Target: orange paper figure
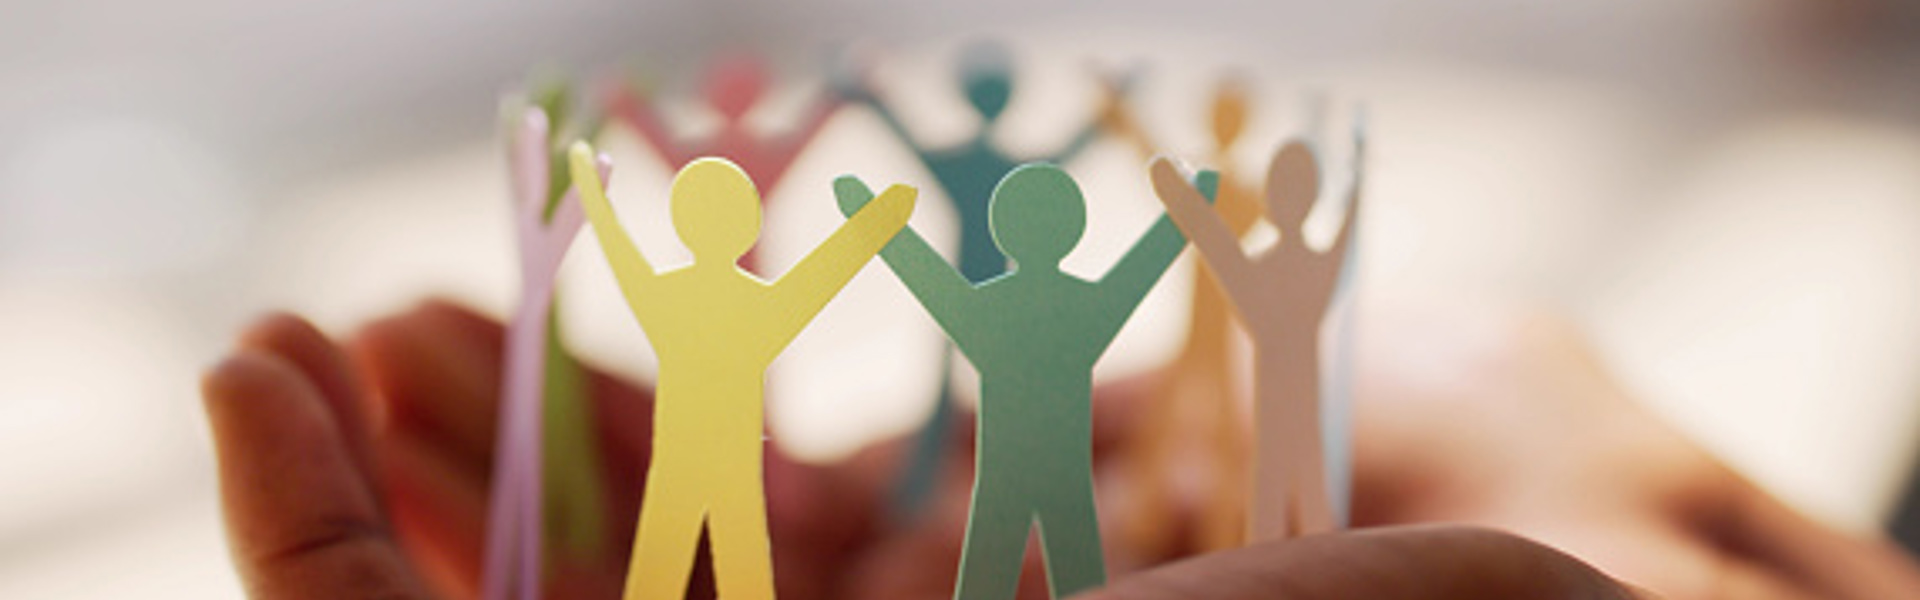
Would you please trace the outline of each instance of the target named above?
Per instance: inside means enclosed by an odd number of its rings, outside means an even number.
[[[1166,366],[1128,443],[1135,471],[1128,479],[1137,500],[1125,517],[1123,533],[1131,546],[1151,552],[1163,552],[1174,546],[1167,516],[1174,501],[1173,461],[1188,444],[1205,444],[1211,451],[1207,455],[1211,486],[1202,509],[1198,545],[1208,551],[1238,546],[1243,538],[1247,467],[1246,436],[1233,390],[1229,357],[1233,346],[1230,309],[1212,270],[1202,261],[1194,280],[1187,338],[1177,356]],[[1233,239],[1242,238],[1262,216],[1256,193],[1237,178],[1230,155],[1245,125],[1247,104],[1244,86],[1236,79],[1224,79],[1217,90],[1212,107],[1213,151],[1209,160],[1220,167],[1220,182],[1214,207]],[[1109,80],[1107,93],[1112,102],[1102,120],[1110,133],[1134,146],[1143,157],[1151,157],[1159,150],[1121,99],[1120,87]]]
[[[647,95],[629,86],[613,87],[608,99],[608,115],[634,129],[674,169],[700,157],[713,156],[729,159],[771,195],[799,154],[819,133],[842,102],[831,93],[816,101],[795,128],[781,135],[768,135],[748,127],[746,115],[760,104],[768,85],[768,76],[763,62],[746,55],[739,55],[717,61],[708,69],[703,86],[704,101],[722,119],[718,131],[705,139],[690,140],[677,136],[663,120]],[[743,259],[742,266],[751,269],[755,265],[750,251]]]
[[[759,237],[761,214],[758,193],[750,179],[735,165],[720,158],[699,158],[678,171],[669,195],[674,227],[694,257],[691,266],[659,273],[648,263],[616,219],[594,166],[594,152],[582,141],[571,148],[571,170],[586,213],[632,312],[648,335],[660,361],[655,410],[653,459],[649,469],[625,593],[626,600],[677,600],[684,597],[703,522],[710,535],[718,593],[729,600],[770,600],[774,595],[763,480],[763,384],[766,368],[855,274],[907,223],[916,193],[913,188],[896,185],[846,223],[782,277],[767,283],[735,265]]]
[[[1359,177],[1352,188],[1341,230],[1328,251],[1316,252],[1306,245],[1300,229],[1318,197],[1320,170],[1312,149],[1296,140],[1283,147],[1272,159],[1266,188],[1267,213],[1282,235],[1274,248],[1248,257],[1225,216],[1208,206],[1204,198],[1163,158],[1152,164],[1153,183],[1168,212],[1192,242],[1252,338],[1254,371],[1254,463],[1247,529],[1248,540],[1286,538],[1334,529],[1336,522],[1327,487],[1320,426],[1319,342],[1321,323],[1328,308],[1351,241],[1360,192]],[[1356,175],[1360,172],[1364,154],[1356,127]]]

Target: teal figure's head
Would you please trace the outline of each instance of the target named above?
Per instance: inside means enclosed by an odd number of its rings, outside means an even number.
[[[1012,82],[1011,60],[1005,48],[997,43],[977,42],[964,49],[961,55],[961,75],[965,93],[970,103],[986,123],[993,123],[1004,110],[1010,98]]]
[[[1003,178],[992,194],[989,210],[989,224],[996,246],[1020,268],[1056,269],[1062,259],[1076,247],[1084,233],[1086,220],[1085,202],[1076,182],[1058,167],[1047,164],[1028,164],[1014,169]]]

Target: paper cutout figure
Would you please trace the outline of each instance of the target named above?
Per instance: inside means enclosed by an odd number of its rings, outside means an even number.
[[[1283,538],[1331,530],[1335,522],[1327,491],[1320,432],[1319,333],[1356,222],[1360,185],[1351,188],[1344,223],[1330,250],[1317,253],[1307,246],[1299,231],[1317,199],[1320,175],[1314,153],[1306,143],[1289,142],[1273,158],[1268,175],[1266,212],[1282,233],[1276,246],[1256,256],[1248,256],[1220,213],[1205,205],[1202,197],[1181,178],[1171,163],[1161,158],[1151,165],[1154,187],[1171,216],[1190,237],[1251,336],[1254,352],[1254,473],[1247,528],[1248,540]],[[1364,152],[1356,127],[1356,157]]]
[[[1352,474],[1352,397],[1355,327],[1356,269],[1363,223],[1355,223],[1349,235],[1351,239],[1336,282],[1330,310],[1337,314],[1330,333],[1336,337],[1323,372],[1328,375],[1323,382],[1322,422],[1329,494],[1335,514],[1336,526],[1344,528],[1349,524]],[[1321,148],[1326,138],[1326,100],[1324,93],[1309,93],[1303,105],[1306,136]],[[1349,169],[1346,190],[1358,184],[1358,171]],[[1355,119],[1358,127],[1364,128],[1365,110],[1357,107]]]
[[[542,451],[546,525],[558,543],[558,549],[580,557],[592,557],[602,552],[606,541],[604,495],[598,437],[595,429],[582,367],[566,352],[559,326],[558,288],[548,309],[546,368],[543,391],[544,420]],[[546,134],[550,164],[546,172],[548,198],[542,218],[552,219],[572,185],[562,141],[595,134],[603,125],[599,113],[576,113],[572,84],[564,78],[534,88],[533,102],[545,112],[549,126]],[[577,235],[582,217],[576,217],[569,228]]]
[[[1175,468],[1171,461],[1181,456],[1177,448],[1197,443],[1207,448],[1210,489],[1205,492],[1197,543],[1202,550],[1218,550],[1242,544],[1248,471],[1246,434],[1234,393],[1230,358],[1234,344],[1230,310],[1212,270],[1203,262],[1196,266],[1186,341],[1151,393],[1128,443],[1131,491],[1136,501],[1122,523],[1130,546],[1158,553],[1175,546],[1168,516],[1172,511]],[[1245,87],[1236,77],[1221,80],[1212,104],[1213,164],[1221,165],[1219,194],[1214,208],[1235,240],[1245,236],[1262,216],[1260,201],[1233,171],[1232,151],[1244,128],[1248,106]],[[1122,100],[1114,78],[1106,78],[1106,93],[1113,100],[1102,121],[1110,133],[1132,146],[1144,157],[1150,157],[1158,148]]]
[[[719,596],[731,600],[771,599],[774,594],[762,472],[763,384],[766,368],[841,288],[907,223],[917,191],[899,184],[887,190],[870,208],[862,210],[779,279],[769,283],[737,267],[736,260],[757,242],[762,214],[756,188],[737,166],[721,158],[699,158],[678,171],[669,194],[674,228],[694,256],[691,266],[658,273],[646,260],[617,220],[591,165],[593,150],[581,141],[571,151],[572,169],[587,215],[630,308],[659,356],[653,458],[649,469],[625,593],[627,600],[677,600],[685,596],[703,521],[710,536]]]
[[[917,143],[911,131],[874,93],[862,76],[841,73],[836,82],[842,96],[869,106],[906,145],[913,149],[946,193],[959,222],[959,271],[968,282],[981,283],[1006,272],[1007,258],[994,243],[989,227],[989,198],[998,182],[1018,165],[1025,162],[1065,163],[1082,151],[1100,134],[1098,119],[1091,119],[1065,146],[1050,156],[1025,160],[1009,156],[992,143],[993,130],[1014,91],[1011,59],[1001,45],[982,42],[966,47],[961,54],[961,83],[968,101],[982,120],[973,137],[957,146],[931,149]],[[895,495],[895,512],[908,517],[918,513],[936,482],[954,405],[948,371],[944,369],[934,410],[918,434]],[[951,364],[951,346],[943,356],[942,365]]]
[[[555,290],[555,305],[549,309],[544,395],[543,468],[545,526],[557,549],[577,559],[588,559],[601,556],[607,545],[605,494],[599,441],[585,369],[567,350],[560,328],[560,308],[557,304],[561,291]]]
[[[880,253],[884,260],[980,373],[980,415],[977,427],[976,476],[955,598],[962,600],[1012,599],[1030,526],[1039,526],[1051,594],[1057,599],[1104,584],[1105,574],[1091,478],[1091,370],[1126,321],[1185,246],[1184,238],[1169,218],[1161,217],[1100,281],[1087,281],[1060,271],[1059,264],[1084,234],[1086,208],[1077,184],[1059,167],[1033,163],[1011,171],[993,191],[989,210],[994,243],[1015,261],[1011,272],[981,283],[971,282],[908,226]],[[835,181],[842,212],[860,215],[872,192],[850,175]]]
[[[551,308],[557,270],[584,220],[577,202],[553,192],[547,112],[537,107],[526,108],[515,131],[509,133],[509,154],[516,238],[519,249],[522,292],[505,336],[507,351],[488,522],[483,597],[493,600],[511,597],[539,599],[544,522],[543,433],[543,398],[557,401],[568,396],[566,389],[550,398],[542,392],[548,388],[547,368],[558,345],[550,336]],[[598,529],[600,509],[596,503],[578,518],[591,520],[585,525]],[[591,494],[599,494],[590,479],[586,484]],[[571,409],[572,416],[585,418],[580,409]],[[601,164],[603,176],[609,165]]]
[[[714,156],[730,159],[770,196],[801,152],[813,141],[842,103],[838,97],[829,94],[815,100],[793,131],[771,136],[748,127],[746,115],[760,103],[768,86],[768,75],[764,63],[748,55],[736,55],[716,61],[708,69],[703,87],[704,101],[720,116],[721,124],[717,132],[703,139],[689,140],[676,135],[662,119],[646,93],[631,86],[617,86],[610,91],[608,102],[609,114],[638,133],[675,169],[699,157]],[[742,259],[742,266],[751,270],[755,265],[754,255],[750,250]]]

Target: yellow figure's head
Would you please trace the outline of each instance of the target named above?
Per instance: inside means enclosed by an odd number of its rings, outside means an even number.
[[[756,243],[760,232],[762,218],[759,195],[752,181],[737,165],[725,159],[709,157],[695,160],[680,170],[674,179],[670,193],[670,213],[678,236],[693,255],[696,265],[714,261],[732,265]]]

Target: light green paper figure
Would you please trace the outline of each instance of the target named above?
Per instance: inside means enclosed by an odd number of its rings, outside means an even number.
[[[956,146],[937,148],[923,146],[889,105],[879,98],[862,76],[843,73],[835,81],[841,95],[869,106],[903,142],[912,148],[945,192],[958,220],[959,240],[957,263],[959,271],[971,282],[980,283],[1006,272],[1007,258],[994,243],[989,224],[989,199],[993,190],[1006,175],[1023,162],[1065,163],[1089,147],[1101,132],[1099,119],[1090,120],[1065,146],[1045,157],[1024,161],[1009,155],[993,143],[993,134],[1014,92],[1013,60],[1002,45],[978,41],[964,48],[960,59],[961,83],[968,102],[981,121],[971,139]],[[952,391],[947,377],[943,376],[933,411],[916,436],[913,448],[895,492],[894,509],[899,516],[910,518],[921,511],[938,479],[954,409]],[[1096,114],[1105,113],[1125,91],[1125,86],[1115,86]],[[942,355],[943,374],[951,361],[950,352]]]
[[[1014,263],[1009,273],[977,284],[970,282],[908,226],[880,254],[981,375],[975,486],[955,597],[961,600],[1005,600],[1015,595],[1029,527],[1038,525],[1051,593],[1057,599],[1104,584],[1106,578],[1091,475],[1091,371],[1140,302],[1185,247],[1185,239],[1169,218],[1161,217],[1100,281],[1088,281],[1061,271],[1058,263],[1076,246],[1085,230],[1086,208],[1079,187],[1065,172],[1049,164],[1029,164],[1010,171],[993,191],[988,213],[994,242]],[[857,178],[845,176],[835,182],[842,212],[853,216],[873,195]]]
[[[763,477],[763,385],[766,368],[847,282],[907,223],[917,191],[907,186],[893,186],[868,209],[860,211],[783,276],[769,283],[739,268],[736,261],[754,245],[760,233],[761,203],[753,183],[736,165],[723,159],[703,158],[689,163],[675,176],[669,198],[674,228],[693,255],[692,265],[660,273],[649,264],[616,219],[594,166],[594,152],[584,141],[571,149],[572,173],[586,213],[630,307],[659,356],[652,457],[624,597],[628,600],[677,600],[684,598],[703,522],[709,532],[718,595],[729,600],[772,600],[774,592]]]

